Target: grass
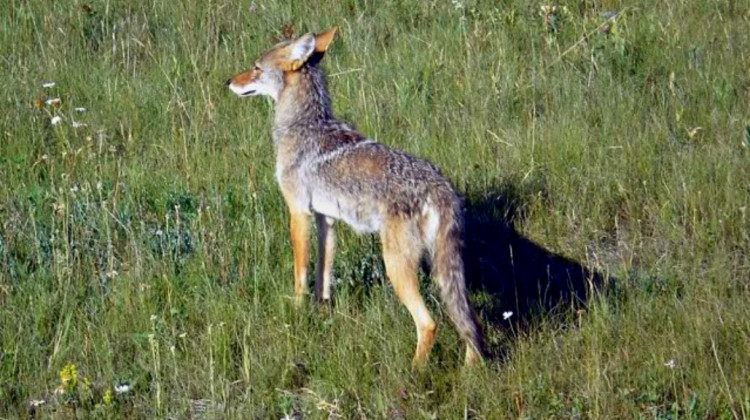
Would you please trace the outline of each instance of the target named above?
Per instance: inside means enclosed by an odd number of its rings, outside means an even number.
[[[750,226],[747,215],[750,202],[750,13],[742,2],[561,1],[545,18],[537,1],[295,2],[131,2],[114,0],[27,2],[13,0],[0,5],[0,359],[0,418],[277,418],[298,413],[303,418],[747,418],[750,414]],[[260,99],[241,101],[222,86],[227,77],[246,68],[292,24],[297,33],[338,25],[341,32],[324,61],[336,112],[371,137],[435,162],[467,197],[471,213],[511,239],[502,247],[483,248],[500,259],[503,297],[489,292],[491,284],[475,287],[475,296],[495,356],[484,367],[462,369],[462,344],[442,313],[429,281],[424,290],[442,327],[428,369],[417,373],[409,368],[415,340],[412,322],[385,279],[376,239],[339,229],[334,307],[294,309],[287,213],[273,177],[274,157],[270,134],[272,104]],[[603,282],[582,307],[568,299],[556,304],[565,287],[550,293],[543,285],[561,281],[555,266],[598,273]],[[485,263],[473,278],[491,278]],[[43,105],[49,98],[60,98],[59,106]],[[56,127],[49,123],[55,114],[64,118]],[[514,311],[507,322],[499,314]]]

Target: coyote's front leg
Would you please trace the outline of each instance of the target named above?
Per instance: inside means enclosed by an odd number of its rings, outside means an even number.
[[[290,229],[294,260],[294,300],[296,305],[300,305],[307,290],[307,272],[309,257],[309,240],[311,219],[310,215],[290,209]]]
[[[318,230],[318,254],[317,273],[315,287],[315,291],[316,299],[320,302],[329,301],[331,294],[331,287],[332,271],[335,249],[335,241],[334,220],[316,212],[316,223]]]

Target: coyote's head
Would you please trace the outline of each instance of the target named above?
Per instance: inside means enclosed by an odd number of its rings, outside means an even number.
[[[270,95],[274,100],[278,100],[285,83],[285,73],[298,71],[306,65],[314,65],[318,63],[329,46],[336,32],[336,27],[317,34],[308,33],[295,39],[281,42],[265,52],[261,56],[255,63],[253,68],[238,74],[226,81],[226,85],[235,93],[240,96]]]

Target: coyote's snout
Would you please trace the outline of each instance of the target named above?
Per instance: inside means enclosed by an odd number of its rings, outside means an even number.
[[[432,164],[393,149],[367,138],[333,116],[324,75],[317,66],[337,32],[335,28],[318,34],[308,33],[296,39],[279,43],[261,55],[252,68],[233,77],[225,84],[239,96],[268,95],[276,101],[273,137],[276,153],[276,176],[291,216],[290,224],[294,258],[295,297],[300,300],[306,292],[310,226],[312,216],[317,222],[319,247],[315,295],[320,300],[329,300],[334,250],[334,220],[341,220],[360,232],[378,232],[381,238],[386,271],[398,297],[409,310],[417,329],[417,345],[413,363],[420,366],[427,358],[435,338],[436,326],[419,292],[418,271],[421,257],[428,257],[444,303],[453,322],[467,344],[466,361],[470,364],[483,356],[483,339],[467,296],[461,252],[462,208],[460,199],[450,184]]]

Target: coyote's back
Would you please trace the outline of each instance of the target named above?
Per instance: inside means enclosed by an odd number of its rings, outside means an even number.
[[[295,295],[299,301],[306,291],[306,283],[311,218],[315,217],[318,227],[319,250],[316,285],[316,298],[329,300],[334,250],[334,220],[341,220],[359,232],[379,232],[387,274],[398,296],[408,309],[416,325],[418,343],[413,362],[418,365],[425,361],[433,344],[436,326],[419,292],[418,270],[421,257],[428,256],[444,303],[452,320],[467,344],[466,361],[471,363],[483,355],[482,336],[467,297],[461,253],[462,213],[460,199],[450,184],[431,163],[398,151],[365,137],[348,125],[334,119],[323,72],[317,67],[336,32],[335,28],[317,35],[310,33],[299,38],[278,44],[263,54],[252,69],[235,76],[226,83],[239,96],[263,94],[272,97],[276,102],[273,136],[276,152],[276,176],[291,216],[290,226],[295,264]]]

